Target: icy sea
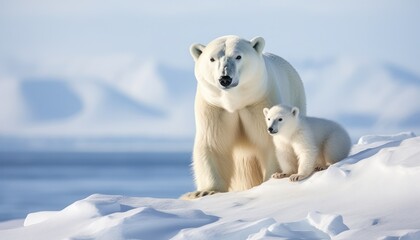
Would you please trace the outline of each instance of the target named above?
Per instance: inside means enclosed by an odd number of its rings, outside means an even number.
[[[103,152],[99,153],[89,152],[78,153],[72,152],[68,153],[60,152],[30,152],[8,153],[1,152],[0,157],[0,221],[25,218],[28,213],[39,211],[59,210],[76,201],[95,193],[145,197],[177,198],[184,193],[194,189],[192,177],[190,169],[191,153],[117,153]]]

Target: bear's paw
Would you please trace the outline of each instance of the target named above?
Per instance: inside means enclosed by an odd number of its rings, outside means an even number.
[[[279,179],[288,177],[291,175],[289,174],[278,172],[277,172],[273,174],[272,175],[271,177],[275,179]]]
[[[307,176],[298,174],[292,174],[289,178],[290,181],[295,182],[300,181],[306,178],[307,178]]]
[[[217,193],[217,191],[205,190],[203,191],[199,191],[189,192],[180,197],[182,198],[180,199],[188,200],[200,198],[206,196],[212,195]]]
[[[317,166],[316,168],[315,166],[315,171],[322,171],[328,168],[328,166]]]

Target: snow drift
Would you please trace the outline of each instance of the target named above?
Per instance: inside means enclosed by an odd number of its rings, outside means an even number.
[[[0,230],[0,239],[88,239],[298,239],[420,239],[420,188],[416,185],[420,180],[420,137],[415,137],[413,133],[402,133],[390,136],[368,136],[361,138],[358,144],[354,145],[350,156],[343,161],[331,166],[327,170],[315,173],[309,179],[296,183],[291,182],[286,179],[272,179],[259,186],[247,191],[218,194],[193,201],[174,199],[141,198],[122,196],[94,195],[74,203],[61,211],[32,213],[27,216],[23,226]]]

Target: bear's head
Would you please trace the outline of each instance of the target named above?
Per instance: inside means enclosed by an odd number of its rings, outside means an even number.
[[[226,90],[233,88],[241,84],[256,73],[252,72],[256,70],[255,63],[258,66],[261,59],[262,52],[264,48],[265,42],[263,38],[257,37],[249,41],[240,38],[236,36],[226,36],[215,39],[206,46],[199,44],[193,44],[190,48],[191,55],[196,63],[196,74],[199,81],[203,80],[208,84]]]
[[[226,36],[215,39],[206,46],[199,44],[193,44],[190,48],[190,52],[195,62],[195,74],[199,84],[205,87],[207,91],[210,90],[214,93],[218,91],[226,91],[238,87],[253,87],[249,84],[256,78],[261,78],[261,70],[266,68],[260,65],[264,62],[262,57],[262,53],[265,43],[264,39],[260,37],[256,37],[250,41],[234,36]]]
[[[272,135],[278,135],[289,136],[294,133],[298,124],[299,118],[299,108],[295,107],[291,107],[283,105],[277,105],[270,108],[264,108],[263,111],[265,118],[267,126],[267,131]]]

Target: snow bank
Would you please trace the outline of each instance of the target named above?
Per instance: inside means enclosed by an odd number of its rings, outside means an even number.
[[[385,142],[400,141],[410,138],[415,137],[415,134],[412,132],[405,132],[401,133],[393,135],[368,135],[364,136],[359,139],[358,144],[368,144]]]
[[[351,154],[348,158],[324,171],[318,172],[306,180],[298,183],[290,182],[286,179],[272,179],[257,187],[243,192],[217,194],[193,201],[185,201],[177,199],[162,199],[99,195],[94,195],[74,203],[61,211],[32,213],[25,220],[24,226],[10,229],[0,228],[0,239],[79,239],[298,239],[420,239],[420,188],[416,185],[420,180],[420,138],[411,133],[404,133],[390,136],[377,136],[363,137],[353,148]]]
[[[306,219],[300,221],[287,223],[276,223],[271,225],[267,228],[261,229],[259,233],[250,236],[250,239],[263,239],[272,238],[301,239],[328,239],[340,233],[349,229],[343,222],[342,216],[338,215],[330,215],[322,214],[318,212],[310,212],[306,218]]]

